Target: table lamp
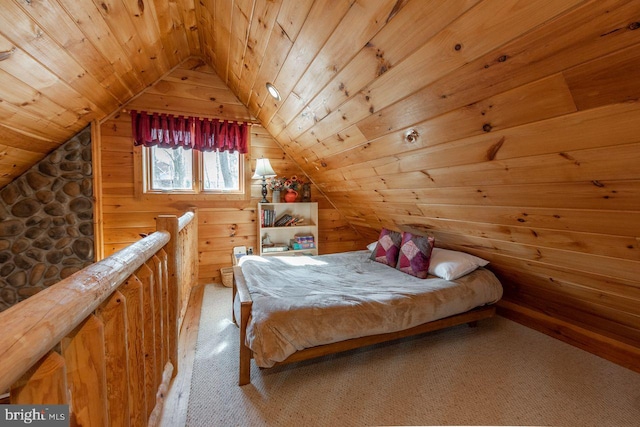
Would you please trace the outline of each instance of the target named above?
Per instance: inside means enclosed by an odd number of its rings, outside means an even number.
[[[267,177],[275,177],[276,173],[275,172],[270,164],[269,159],[261,158],[257,159],[255,172],[252,179],[262,179],[262,199],[259,203],[268,203],[268,200],[266,198],[267,195],[266,180]]]

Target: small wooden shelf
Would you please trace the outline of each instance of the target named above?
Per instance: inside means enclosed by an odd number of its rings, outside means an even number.
[[[300,203],[258,203],[258,255],[268,256],[305,254],[318,255],[318,208],[316,202],[302,202]],[[272,243],[277,244],[289,244],[290,240],[295,238],[296,234],[308,234],[314,237],[315,248],[301,249],[273,252],[263,252],[262,241],[268,235]],[[288,226],[263,226],[263,212],[267,210],[273,210],[275,219],[279,219],[282,215],[287,214],[304,218],[304,224]]]

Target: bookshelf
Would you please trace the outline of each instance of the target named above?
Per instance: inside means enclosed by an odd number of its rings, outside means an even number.
[[[318,208],[316,202],[303,202],[299,203],[258,203],[258,255],[264,256],[305,254],[318,255]],[[263,242],[267,234],[274,247],[263,247]],[[301,249],[294,249],[290,243],[297,238]],[[290,225],[275,225],[279,219]],[[312,236],[313,242],[313,247],[308,247],[310,238],[307,236]],[[287,246],[287,250],[280,251],[275,248]],[[287,216],[291,217],[286,222]]]

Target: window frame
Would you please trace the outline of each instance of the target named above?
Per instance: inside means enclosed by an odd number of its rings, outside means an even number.
[[[195,162],[194,164],[195,155],[191,152],[192,168],[192,185],[191,189],[170,189],[166,190],[160,189],[153,189],[152,184],[153,180],[152,175],[152,161],[153,157],[150,152],[155,148],[160,148],[156,146],[157,147],[142,147],[143,155],[143,163],[142,167],[144,174],[144,185],[143,192],[147,194],[165,194],[169,193],[178,194],[196,194],[196,183],[195,179],[198,174],[195,169]],[[189,151],[195,151],[194,149]]]
[[[205,152],[197,151],[196,157],[197,161],[194,165],[194,173],[198,178],[198,183],[193,182],[198,188],[200,193],[209,194],[244,194],[246,181],[243,177],[246,165],[245,164],[246,156],[238,152],[239,157],[238,162],[239,171],[238,172],[238,190],[234,190],[204,189],[204,162]]]
[[[239,154],[239,190],[216,190],[204,189],[204,182],[203,178],[204,168],[204,157],[202,152],[198,150],[186,149],[191,152],[192,166],[192,189],[175,189],[163,190],[151,188],[152,176],[151,178],[152,159],[150,147],[136,146],[135,151],[140,160],[135,162],[140,166],[140,179],[136,179],[136,190],[145,195],[184,195],[206,197],[223,197],[227,199],[235,199],[246,200],[251,196],[245,191],[250,187],[249,183],[250,177],[249,153],[243,154]]]

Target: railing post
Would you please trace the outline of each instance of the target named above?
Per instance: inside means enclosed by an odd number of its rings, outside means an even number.
[[[126,299],[127,315],[127,335],[130,367],[129,374],[130,420],[131,427],[140,427],[145,426],[148,415],[146,411],[145,384],[144,327],[144,315],[143,282],[135,275],[131,275],[123,284],[120,288],[120,290]]]
[[[68,404],[67,385],[67,376],[64,358],[54,351],[51,351],[24,374],[21,379],[12,386],[10,399],[12,404]]]
[[[178,217],[171,215],[158,215],[156,222],[156,229],[159,231],[168,231],[171,237],[169,241],[165,246],[165,251],[167,255],[168,285],[168,293],[169,311],[168,316],[169,322],[167,334],[169,339],[169,358],[174,368],[173,375],[175,376],[177,372],[178,352],[178,319],[180,308],[180,280],[186,279],[181,277],[181,273],[180,269],[182,256],[182,246],[179,241],[179,228]]]
[[[130,422],[131,416],[129,399],[130,360],[128,348],[127,325],[126,317],[127,303],[124,295],[117,290],[96,310],[95,315],[102,322],[104,331],[104,349],[107,396],[109,419],[109,426],[125,426]]]
[[[143,329],[144,379],[143,383],[145,392],[145,419],[148,419],[152,412],[155,405],[155,389],[156,367],[155,325],[154,288],[154,281],[153,270],[145,263],[136,271],[135,275],[142,283]]]
[[[105,340],[103,323],[95,316],[91,315],[68,336],[61,341],[61,351],[67,365],[67,380],[70,391],[71,405],[78,426],[109,426],[108,399],[105,358]]]

